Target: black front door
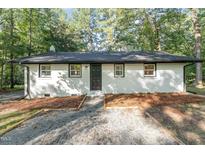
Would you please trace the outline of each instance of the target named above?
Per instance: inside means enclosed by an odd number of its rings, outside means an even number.
[[[101,87],[102,85],[101,81],[102,77],[101,79],[102,73],[101,68],[101,64],[90,64],[90,90],[101,90]]]

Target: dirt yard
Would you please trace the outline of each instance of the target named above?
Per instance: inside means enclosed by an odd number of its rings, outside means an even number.
[[[150,113],[149,114],[160,122],[162,126],[163,126],[178,138],[186,144],[205,144],[205,103],[190,103],[188,104],[176,104],[160,106],[156,106],[148,109],[144,112]]]
[[[16,127],[23,122],[28,119],[40,113],[43,113],[44,110],[51,109],[70,109],[75,110],[79,109],[85,99],[85,96],[67,96],[69,97],[50,98],[46,98],[29,100],[13,101],[5,103],[1,103],[0,106],[0,135],[1,135]]]
[[[205,144],[205,97],[201,97],[196,95],[191,95],[183,93],[177,94],[176,92],[171,94],[143,94],[121,95],[106,95],[105,104],[103,105],[107,108],[122,107],[137,107],[141,109],[145,114],[149,113],[148,114],[155,119],[167,130],[174,136],[181,140],[184,144]]]
[[[137,94],[107,94],[105,97],[105,102],[104,106],[105,108],[120,107],[138,107],[142,109],[150,108],[150,107],[162,105],[166,105],[176,103],[174,104],[192,103],[205,102],[205,97],[201,97],[196,95],[193,95],[185,93],[141,93]]]
[[[81,102],[84,98],[85,96],[83,95],[81,96],[69,96],[65,97],[51,98],[41,98],[28,100],[24,99],[19,101],[13,101],[5,103],[1,103],[0,106],[0,113],[5,110],[22,110],[39,109],[43,109],[41,108],[50,109],[68,108],[75,108],[77,109]]]

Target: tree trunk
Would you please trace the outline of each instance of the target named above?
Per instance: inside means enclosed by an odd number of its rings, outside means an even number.
[[[192,8],[192,17],[194,29],[195,43],[194,53],[196,57],[196,58],[200,59],[201,57],[201,30],[199,21],[197,12],[198,10],[199,9]],[[202,78],[202,63],[196,63],[196,79],[195,86],[201,88],[199,87],[203,87]]]
[[[89,24],[88,39],[88,50],[93,51],[94,49],[95,48],[93,42],[94,44],[93,40],[94,42],[93,37],[94,23],[94,16],[93,18],[94,14],[94,9],[92,8],[90,8],[90,16],[89,21],[90,19]]]
[[[10,64],[10,88],[13,89],[14,87],[14,65],[12,61]],[[10,59],[13,60],[13,54],[11,54]]]
[[[14,57],[13,52],[14,47],[12,46],[14,45],[13,38],[14,22],[13,15],[13,9],[10,9],[10,39],[11,43],[10,56],[10,60],[13,60]],[[10,64],[10,88],[14,88],[14,65],[12,61]]]
[[[0,82],[1,90],[3,88],[4,76],[4,63],[2,63],[1,68],[1,84]]]
[[[153,35],[150,40],[151,48],[151,50],[155,50],[160,51],[161,49],[160,34],[160,24],[158,22],[156,18],[156,16],[151,16],[148,12],[147,14],[146,9],[144,9],[145,17],[149,24],[152,30],[152,33],[154,34],[147,34],[149,35]]]
[[[155,47],[157,51],[161,51],[161,47],[160,38],[160,27],[155,21],[155,44],[156,46]]]
[[[1,79],[0,83],[1,89],[3,88],[4,84],[4,75],[5,71],[4,73],[5,67],[5,52],[3,49],[2,53],[2,57],[1,70]]]
[[[29,49],[28,56],[30,56],[32,51],[32,12],[33,12],[32,8],[30,8],[29,13]]]

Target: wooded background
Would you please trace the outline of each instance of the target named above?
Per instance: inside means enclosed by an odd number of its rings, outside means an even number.
[[[133,51],[138,50],[151,51],[166,51],[173,54],[193,56],[204,59],[205,55],[205,38],[202,36],[205,36],[205,9],[36,9],[28,8],[26,9],[0,9],[0,88],[8,87],[13,88],[14,86],[23,84],[23,72],[22,67],[7,62],[8,61],[25,56],[35,55],[41,53],[48,52],[49,48],[53,45],[57,52],[60,51],[97,51]],[[202,64],[198,64],[189,67],[186,74],[188,84],[202,85],[202,79],[205,75],[205,68]]]

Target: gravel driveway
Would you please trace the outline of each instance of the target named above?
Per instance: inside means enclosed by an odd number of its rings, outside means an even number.
[[[85,103],[83,107],[80,111],[51,111],[47,113],[29,120],[19,127],[9,132],[0,138],[0,144],[177,144],[174,138],[163,132],[161,128],[154,123],[150,118],[146,117],[141,113],[139,109],[115,109],[103,110],[103,97],[97,97],[93,98],[88,98]]]

